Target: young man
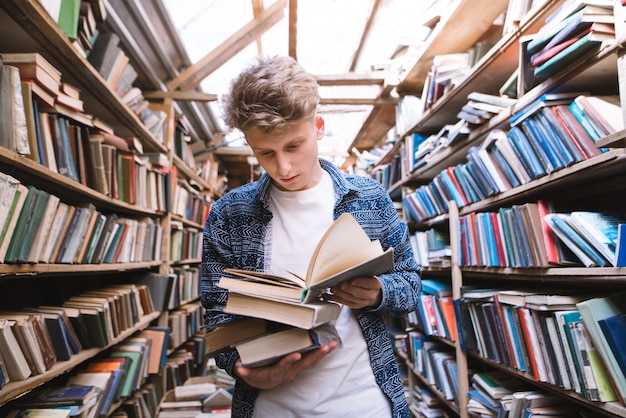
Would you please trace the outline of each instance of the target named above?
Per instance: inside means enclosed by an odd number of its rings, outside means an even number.
[[[337,217],[344,212],[351,212],[371,239],[379,239],[384,249],[394,247],[395,269],[379,276],[355,278],[331,289],[332,300],[344,306],[336,324],[343,343],[340,348],[334,341],[304,356],[298,353],[289,354],[272,366],[249,368],[238,366],[236,353],[230,352],[216,356],[217,364],[237,378],[233,402],[232,417],[294,417],[311,416],[408,417],[409,413],[398,369],[382,315],[400,316],[416,309],[421,288],[420,271],[413,256],[406,225],[400,221],[388,195],[379,183],[369,178],[342,174],[334,165],[318,157],[318,142],[324,136],[324,121],[317,111],[319,98],[317,81],[289,57],[275,57],[263,60],[243,71],[233,83],[224,104],[224,111],[227,124],[242,131],[255,156],[266,171],[259,180],[229,192],[214,204],[205,225],[201,288],[203,305],[206,309],[205,324],[212,326],[232,321],[233,317],[222,312],[228,293],[215,285],[226,267],[266,271],[293,271],[304,276],[314,248],[323,234]]]

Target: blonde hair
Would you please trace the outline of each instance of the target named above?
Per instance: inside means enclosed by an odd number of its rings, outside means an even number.
[[[320,99],[318,89],[318,84],[314,77],[303,69],[293,58],[277,56],[271,58],[259,59],[257,63],[246,69],[233,81],[230,87],[230,92],[223,100],[223,111],[226,124],[232,128],[236,128],[245,133],[256,129],[265,134],[279,134],[287,130],[290,125],[306,120],[315,116]]]

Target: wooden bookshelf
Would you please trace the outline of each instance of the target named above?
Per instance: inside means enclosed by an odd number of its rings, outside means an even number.
[[[597,141],[597,146],[610,148],[607,152],[558,170],[482,200],[459,208],[452,201],[448,212],[420,222],[408,223],[411,231],[441,228],[449,231],[453,251],[451,268],[425,267],[422,276],[451,282],[454,298],[461,298],[461,286],[476,284],[486,287],[573,289],[592,292],[605,288],[607,293],[622,288],[626,282],[625,268],[605,267],[598,268],[570,267],[528,268],[471,267],[459,265],[458,232],[456,227],[459,217],[475,212],[496,211],[500,208],[541,199],[556,200],[563,205],[604,204],[611,194],[622,196],[625,189],[623,180],[626,173],[626,163],[624,151],[626,132],[621,131]],[[621,100],[624,104],[623,88],[626,78],[624,71],[622,51],[626,38],[618,31],[617,40],[587,54],[583,58],[533,87],[517,100],[516,104],[470,132],[469,137],[429,157],[427,162],[404,176],[391,186],[390,190],[405,188],[404,193],[409,193],[412,188],[427,184],[446,168],[465,162],[469,147],[481,145],[489,133],[495,129],[509,130],[509,117],[547,92],[564,91],[587,93],[593,95],[610,95],[622,93]],[[441,98],[398,138],[399,142],[412,133],[434,134],[444,126],[458,121],[456,114],[467,101],[467,95],[474,91],[497,95],[500,87],[520,64],[520,38],[537,32],[543,25],[546,18],[563,2],[546,0],[521,21],[517,30],[502,38],[461,83]],[[468,376],[468,360],[510,373],[546,391],[557,395],[595,416],[626,416],[626,408],[618,402],[594,402],[573,391],[567,391],[553,384],[539,382],[531,376],[470,351],[463,351],[458,342],[453,344],[456,350],[458,376]],[[400,84],[398,88],[419,96],[430,65],[415,65],[410,74],[413,78],[413,84]],[[460,377],[461,395],[456,411],[461,418],[470,416],[467,410],[469,383]],[[381,164],[391,160],[401,147],[396,145],[381,160]],[[624,8],[616,5],[616,31],[619,11],[623,17]],[[447,47],[442,40],[442,49]]]
[[[163,229],[161,255],[146,261],[126,263],[79,264],[32,263],[28,264],[0,264],[0,291],[19,287],[32,286],[32,295],[12,295],[21,306],[26,306],[34,300],[53,300],[54,296],[77,294],[85,288],[96,288],[109,280],[113,283],[119,278],[150,273],[170,274],[170,270],[189,265],[197,268],[202,262],[196,258],[172,262],[169,258],[171,221],[175,219],[182,221],[185,226],[202,230],[203,225],[168,212],[125,202],[111,197],[71,179],[11,150],[0,148],[0,171],[14,177],[23,184],[30,185],[53,194],[69,205],[93,204],[98,211],[139,220],[151,218]],[[161,104],[168,116],[163,142],[158,140],[139,118],[108,85],[106,81],[75,47],[70,39],[63,33],[37,0],[7,0],[0,3],[0,53],[37,52],[62,73],[62,80],[80,89],[80,98],[84,101],[85,113],[79,121],[87,127],[98,127],[97,123],[90,124],[90,114],[112,128],[117,137],[138,139],[144,152],[164,153],[175,170],[177,177],[173,181],[182,180],[187,181],[204,194],[211,195],[210,187],[192,168],[185,165],[182,160],[174,156],[173,145],[174,107],[170,102]],[[66,374],[152,324],[167,325],[168,312],[157,311],[142,317],[140,321],[119,334],[105,347],[82,350],[66,361],[59,361],[45,372],[20,381],[11,381],[0,389],[0,408],[17,398]],[[59,283],[59,294],[44,294],[45,290],[51,288],[51,283]]]

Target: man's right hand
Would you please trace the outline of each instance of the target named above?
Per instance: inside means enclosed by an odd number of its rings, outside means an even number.
[[[258,389],[269,389],[292,380],[305,370],[317,364],[324,357],[336,348],[338,344],[335,340],[323,345],[316,349],[308,352],[304,355],[297,352],[289,354],[273,365],[251,368],[240,366],[235,367],[235,373],[249,385]]]

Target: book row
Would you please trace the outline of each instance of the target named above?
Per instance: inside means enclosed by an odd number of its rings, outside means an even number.
[[[71,297],[59,305],[46,305],[15,311],[6,311],[0,312],[1,333],[0,356],[4,365],[2,379],[3,385],[11,381],[19,381],[47,372],[58,362],[67,361],[83,350],[96,347],[105,347],[124,331],[132,327],[145,316],[155,311],[150,294],[146,286],[129,284],[118,284],[95,290],[86,291]]]
[[[551,173],[598,155],[604,151],[595,146],[596,140],[624,128],[615,121],[621,120],[621,108],[613,103],[613,98],[579,95],[572,97],[568,94],[551,97],[546,95],[511,117],[511,128],[507,131],[496,129],[491,131],[481,146],[472,146],[468,151],[467,162],[448,167],[435,176],[431,182],[418,188],[403,198],[403,205],[410,220],[422,221],[447,212],[448,208],[447,202],[454,201],[459,208],[514,188]],[[611,117],[617,113],[620,117]]]
[[[552,266],[618,267],[622,266],[624,255],[620,255],[624,250],[620,244],[620,230],[626,222],[626,217],[618,213],[579,210],[568,213],[555,213],[548,202],[540,201],[505,207],[493,212],[473,212],[459,217],[456,227],[459,234],[460,266],[514,267],[519,268],[535,267],[544,268]]]
[[[463,289],[461,298],[454,301],[457,317],[460,343],[463,349],[476,352],[481,356],[506,365],[539,382],[545,382],[579,394],[590,400],[608,402],[621,400],[626,392],[626,383],[623,366],[625,341],[623,323],[626,310],[623,301],[623,294],[601,296],[555,293],[542,293],[484,289]]]
[[[24,185],[13,177],[0,173],[0,192],[2,196],[2,203],[0,207],[0,260],[5,263],[69,263],[88,264],[134,262],[161,260],[163,229],[158,219],[147,217],[135,219],[125,217],[112,213],[101,212],[92,204],[74,205],[63,202],[58,196],[29,185]]]
[[[3,61],[2,72],[6,82],[0,98],[6,106],[4,116],[3,128],[9,136],[5,137],[3,147],[25,155],[48,166],[54,164],[52,156],[46,156],[37,144],[43,144],[40,137],[43,133],[39,126],[38,115],[42,113],[59,114],[69,118],[81,126],[93,131],[103,130],[114,135],[114,129],[102,120],[84,111],[84,103],[81,97],[81,90],[70,83],[62,81],[62,73],[37,52],[16,54],[2,53]],[[158,139],[163,144],[162,136],[166,119],[164,110],[152,110],[148,102],[144,99],[139,89],[132,88],[121,99],[131,112],[137,113],[147,127],[161,132]],[[132,141],[139,145],[138,140],[127,138]]]
[[[196,228],[190,227],[185,227],[182,222],[174,221],[171,222],[170,237],[170,261],[177,262],[184,260],[200,260],[202,257],[202,248],[203,238],[202,231]]]
[[[14,407],[14,411],[33,409],[55,410],[61,407],[69,409],[71,416],[108,416],[127,399],[142,395],[141,388],[152,377],[158,376],[165,365],[169,330],[165,327],[149,327],[134,334],[124,341],[113,346],[101,357],[90,360],[66,379],[65,385],[61,386],[52,385],[36,389],[23,398],[17,401]],[[146,385],[148,390],[152,391],[149,396],[155,396],[149,404],[158,405],[159,399],[153,385]]]

